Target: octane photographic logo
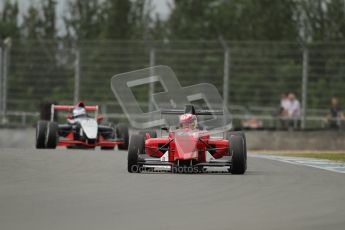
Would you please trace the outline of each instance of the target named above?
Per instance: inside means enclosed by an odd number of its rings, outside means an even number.
[[[165,172],[172,173],[183,173],[188,174],[201,173],[206,172],[196,166],[189,167],[185,166],[168,168],[159,169],[155,168],[153,172],[153,168],[144,167],[135,165],[134,164],[131,168],[132,172],[137,173],[149,172],[150,173],[154,172],[155,173],[167,173]],[[208,173],[219,173],[222,171],[208,171]]]
[[[162,117],[161,110],[178,109],[184,109],[185,105],[192,104],[196,101],[202,101],[208,110],[222,110],[224,115],[215,114],[199,121],[200,126],[208,130],[220,129],[224,131],[231,129],[231,117],[229,111],[223,104],[223,100],[215,86],[211,84],[205,83],[198,84],[185,87],[181,87],[180,83],[172,69],[167,66],[157,66],[143,69],[115,75],[111,80],[111,88],[116,98],[127,117],[132,127],[140,129],[144,129],[162,126],[176,125],[178,116],[170,117]],[[148,102],[152,109],[147,112],[143,112],[138,101],[133,93],[132,88],[149,84],[150,91],[148,94]],[[160,83],[164,92],[154,93],[153,88],[155,83]]]
[[[204,173],[211,174],[226,174],[229,172],[217,169],[210,169],[205,170],[205,168],[200,168],[197,166],[189,166],[172,167],[166,166],[158,168],[156,167],[145,167],[136,165],[132,165],[134,166],[131,166],[131,171],[134,173],[169,173],[188,174]]]

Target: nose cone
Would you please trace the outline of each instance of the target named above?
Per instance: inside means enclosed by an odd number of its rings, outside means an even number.
[[[175,133],[175,141],[176,151],[175,155],[177,159],[183,160],[196,159],[198,156],[197,146],[198,142],[198,134],[197,132],[185,131],[179,131]]]
[[[82,119],[80,122],[81,126],[87,137],[87,138],[92,139],[96,139],[97,137],[98,129],[98,125],[96,121],[92,119]]]

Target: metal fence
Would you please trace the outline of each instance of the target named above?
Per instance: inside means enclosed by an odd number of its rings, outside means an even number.
[[[297,43],[285,42],[276,42],[188,41],[164,42],[124,41],[86,41],[77,43],[70,41],[7,41],[2,42],[0,48],[0,104],[2,124],[32,124],[37,118],[40,104],[46,101],[70,104],[80,99],[90,104],[99,104],[106,117],[123,119],[122,112],[110,89],[110,78],[115,74],[156,65],[167,65],[172,68],[183,86],[205,82],[213,84],[219,89],[235,118],[240,121],[249,117],[255,117],[263,121],[265,126],[276,126],[275,114],[278,109],[282,92],[291,91],[295,92],[302,105],[302,127],[322,127],[324,118],[328,110],[330,98],[335,96],[345,103],[345,43],[320,43],[303,46]],[[136,94],[145,95],[146,88],[138,88]],[[140,96],[141,104],[147,102],[146,96]]]

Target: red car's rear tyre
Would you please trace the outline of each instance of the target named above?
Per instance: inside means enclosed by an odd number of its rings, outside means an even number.
[[[45,147],[51,149],[55,149],[57,145],[58,141],[58,124],[55,122],[49,122],[47,126],[46,136],[45,143]]]
[[[141,172],[140,167],[138,163],[138,158],[139,154],[144,154],[145,148],[145,141],[144,136],[139,134],[139,135],[136,134],[131,136],[131,140],[129,145],[128,154],[128,172],[133,173],[138,172],[136,173]]]
[[[245,142],[243,137],[239,135],[230,135],[229,139],[230,145],[230,152],[232,155],[232,164],[230,170],[231,174],[244,174],[246,170],[247,166],[247,155],[245,147]]]
[[[45,148],[45,140],[47,128],[48,121],[41,120],[37,122],[36,131],[36,147],[37,149],[41,149]]]

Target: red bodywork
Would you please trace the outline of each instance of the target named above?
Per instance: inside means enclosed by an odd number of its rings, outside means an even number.
[[[152,157],[160,158],[168,151],[169,162],[174,162],[177,160],[195,160],[201,163],[206,161],[206,151],[210,152],[213,158],[217,159],[229,155],[229,149],[230,145],[228,140],[221,138],[211,138],[207,132],[203,131],[188,129],[180,129],[169,133],[169,136],[164,138],[150,138],[148,134],[146,136],[147,138],[145,142],[145,153]]]

